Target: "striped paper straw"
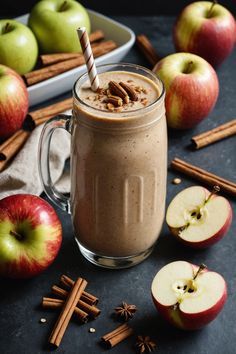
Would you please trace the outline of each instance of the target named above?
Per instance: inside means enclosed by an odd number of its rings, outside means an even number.
[[[91,89],[96,92],[99,87],[99,80],[98,78],[97,71],[91,47],[88,35],[85,27],[81,27],[77,29],[77,31],[79,38],[85,61],[91,85]]]

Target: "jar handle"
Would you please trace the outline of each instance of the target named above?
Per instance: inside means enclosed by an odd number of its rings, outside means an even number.
[[[49,157],[50,147],[52,135],[56,129],[60,128],[64,129],[71,134],[71,116],[62,114],[61,114],[46,122],[43,129],[40,137],[39,146],[39,150],[38,154],[39,158],[39,173],[42,185],[47,196],[58,206],[63,210],[68,212],[70,215],[70,198],[66,196],[57,190],[53,184],[51,177],[50,168]]]

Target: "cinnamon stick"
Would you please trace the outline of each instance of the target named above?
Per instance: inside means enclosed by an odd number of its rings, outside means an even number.
[[[220,186],[221,191],[235,197],[236,195],[236,184],[230,181],[216,175],[200,168],[184,161],[178,158],[174,158],[171,163],[171,167],[175,170],[180,172],[186,175],[199,181],[204,184],[214,187],[216,185]]]
[[[23,75],[23,77],[28,87],[35,84],[48,79],[55,76],[72,69],[82,65],[85,63],[83,55],[79,54],[77,58],[67,60],[51,65],[45,67],[41,69],[36,70]],[[93,53],[95,58],[105,54],[111,51],[117,47],[116,43],[111,40],[109,41],[105,41],[100,43],[93,48]]]
[[[67,327],[72,316],[75,308],[87,284],[87,281],[81,278],[78,278],[75,283],[73,287],[66,300],[58,319],[54,327],[49,339],[49,343],[54,345],[57,347],[59,346]]]
[[[56,115],[67,110],[72,108],[72,98],[64,100],[38,110],[30,112],[26,115],[25,121],[23,125],[23,129],[21,129],[15,133],[3,143],[0,146],[0,173],[4,170],[9,163],[20,150],[30,135],[32,130],[37,126],[44,123],[51,118]]]
[[[81,300],[83,301],[90,305],[97,305],[97,304],[99,300],[97,297],[92,294],[89,293],[85,291],[82,293]],[[70,288],[73,286],[74,282],[71,278],[65,275],[62,275],[60,279],[62,285],[66,286]]]
[[[63,100],[49,106],[47,106],[42,108],[28,113],[26,119],[32,119],[31,123],[30,123],[32,127],[35,127],[41,124],[44,124],[46,121],[60,113],[70,109],[72,108],[73,100],[74,99],[70,98]]]
[[[97,42],[103,40],[105,37],[105,35],[103,31],[101,30],[97,30],[93,32],[89,35],[90,44],[91,43]]]
[[[48,309],[60,308],[64,305],[65,301],[61,299],[57,299],[53,298],[43,297],[42,302],[43,309],[44,308],[50,308]],[[88,318],[89,318],[88,314],[79,308],[75,306],[74,313],[81,322],[86,323],[88,322]]]
[[[0,172],[2,172],[8,164],[9,162],[17,153],[25,143],[28,138],[30,134],[30,132],[21,129],[15,133],[8,139],[2,144],[0,146]]]
[[[89,314],[90,317],[95,318],[100,315],[101,312],[102,311],[95,306],[92,306],[88,304],[81,300],[81,297],[78,301],[77,306],[78,307],[84,311]],[[52,288],[52,292],[57,295],[63,298],[66,298],[68,295],[68,291],[65,290],[55,285]]]
[[[141,52],[142,52],[152,67],[153,66],[160,60],[160,58],[155,49],[146,35],[142,34],[136,37],[136,43]]]
[[[59,53],[47,54],[43,54],[39,56],[39,61],[42,66],[45,66],[54,64],[65,60],[72,59],[76,58],[81,55],[80,53],[76,52],[74,53]],[[95,45],[98,44],[93,42],[96,42],[101,41],[105,36],[103,31],[102,30],[98,30],[93,32],[92,32],[89,37],[90,41],[91,44]]]
[[[123,324],[111,332],[108,333],[104,335],[101,339],[110,349],[119,343],[133,334],[133,329],[126,324]]]
[[[194,145],[195,149],[199,149],[203,147],[207,146],[213,143],[226,138],[228,137],[236,134],[236,119],[221,125],[211,130],[202,133],[198,135],[193,137],[191,140]]]

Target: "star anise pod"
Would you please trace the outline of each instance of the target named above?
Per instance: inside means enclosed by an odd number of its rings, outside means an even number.
[[[154,341],[153,342],[149,336],[139,336],[137,337],[136,346],[139,352],[139,354],[146,353],[151,353],[156,347],[156,343]]]
[[[125,321],[127,321],[132,318],[134,314],[137,310],[137,308],[136,306],[131,304],[127,304],[126,302],[122,302],[122,306],[117,307],[114,309],[116,313],[117,316]]]

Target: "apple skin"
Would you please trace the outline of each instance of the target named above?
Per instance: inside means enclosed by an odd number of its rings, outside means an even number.
[[[223,278],[225,285],[223,296],[219,300],[213,307],[207,310],[194,314],[189,314],[182,312],[179,308],[174,310],[172,305],[168,307],[163,305],[156,300],[152,293],[151,294],[154,304],[156,308],[161,315],[167,322],[176,327],[180,329],[189,331],[194,330],[200,329],[214,320],[223,308],[225,303],[227,299],[227,284]],[[195,273],[199,267],[193,264],[191,264],[193,269]],[[208,270],[206,269],[201,272],[208,272]]]
[[[79,27],[86,27],[88,34],[90,31],[90,20],[86,9],[76,1],[72,0],[41,0],[34,6],[30,14],[28,24],[34,33],[38,41],[41,52],[46,53],[69,52],[76,52],[81,51],[78,36],[76,30]],[[63,7],[63,11],[59,10]]]
[[[236,26],[235,19],[229,11],[220,4],[215,4],[213,8],[211,17],[207,18],[206,15],[209,11],[212,5],[212,2],[204,1],[194,2],[183,9],[182,13],[179,16],[174,27],[173,36],[175,46],[177,51],[185,52],[189,52],[197,54],[205,59],[214,66],[220,65],[231,52],[233,49],[235,44]]]
[[[0,139],[6,138],[13,134],[16,131],[21,128],[22,124],[27,113],[29,104],[28,97],[28,93],[25,85],[21,77],[14,71],[4,65],[0,65],[0,93],[1,91],[0,100]]]
[[[0,20],[0,64],[6,65],[14,70],[21,75],[30,72],[34,67],[36,63],[38,54],[38,47],[36,39],[30,28],[14,20],[3,19],[5,20]],[[8,28],[5,33],[6,26],[8,23]]]
[[[160,78],[164,83],[166,91],[166,97],[165,101],[167,121],[168,127],[175,129],[187,129],[192,128],[204,119],[213,109],[217,100],[219,92],[219,84],[217,74],[211,65],[204,59],[194,54],[188,53],[176,53],[167,56],[158,62],[155,66],[153,70]]]
[[[173,307],[168,307],[168,308],[157,302],[153,295],[152,296],[153,301],[158,311],[164,319],[172,325],[180,329],[185,330],[195,330],[199,329],[203,327],[215,319],[224,306],[227,299],[227,292],[226,287],[223,297],[209,310],[203,311],[197,314],[187,314],[180,311],[179,309],[173,310]]]
[[[57,255],[61,245],[62,239],[62,229],[61,224],[55,211],[52,206],[42,199],[34,195],[26,194],[16,194],[0,200],[0,275],[12,278],[29,278],[38,274],[47,268],[54,260]],[[10,231],[16,232],[23,239],[17,239]]]

